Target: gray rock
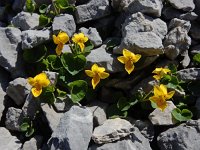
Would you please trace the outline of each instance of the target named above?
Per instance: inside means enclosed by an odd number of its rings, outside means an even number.
[[[93,125],[93,117],[91,112],[87,109],[83,107],[76,106],[72,106],[70,110],[68,112],[64,113],[63,117],[61,119],[59,124],[55,130],[52,134],[51,138],[49,139],[48,144],[50,150],[66,150],[70,149],[77,150],[87,150],[89,145],[90,139],[92,135]]]
[[[12,8],[15,12],[19,12],[23,10],[24,6],[25,6],[26,0],[14,0],[13,5],[12,3]]]
[[[154,137],[154,127],[152,123],[148,120],[143,121],[141,120],[136,120],[132,118],[128,119],[133,126],[137,127],[140,131],[142,135],[150,141],[152,141]]]
[[[27,31],[23,31],[22,34],[22,49],[30,49],[46,42],[50,40],[51,38],[51,31],[49,30],[25,30]]]
[[[190,11],[194,10],[195,6],[194,2],[192,1],[194,0],[183,0],[179,1],[175,0],[168,0],[169,2],[174,8],[183,10],[184,11]]]
[[[90,20],[95,20],[106,16],[110,14],[110,11],[109,0],[91,0],[86,4],[80,5],[76,7],[75,14],[77,23],[81,23],[86,22]]]
[[[191,120],[178,126],[170,129],[162,133],[158,136],[157,141],[159,148],[163,150],[199,150],[200,144],[200,133],[199,135],[200,127],[200,120]]]
[[[58,77],[59,74],[57,72],[47,71],[43,71],[45,72],[47,76],[50,81],[51,86],[52,85],[56,85]]]
[[[9,131],[5,128],[4,127],[0,127],[0,149],[3,150],[16,150],[20,149],[21,145],[22,145],[20,141],[18,140],[16,136],[12,136]]]
[[[196,40],[200,40],[200,25],[198,23],[194,22],[193,22],[191,27],[190,34],[192,38]]]
[[[133,1],[129,3],[128,7],[126,8],[126,12],[127,11],[132,14],[137,12],[141,12],[147,14],[149,14],[156,17],[160,17],[161,16],[161,12],[163,5],[161,0],[133,0]]]
[[[125,69],[124,68],[121,64],[116,58],[118,57],[116,56],[115,56],[107,52],[105,48],[106,48],[106,45],[102,45],[102,46],[96,49],[93,49],[90,54],[89,53],[86,57],[88,64],[88,69],[89,67],[89,66],[95,63],[97,63],[104,67],[105,67],[106,70],[113,73],[120,72],[121,72]],[[102,57],[99,57],[100,56]]]
[[[115,10],[120,12],[125,8],[129,5],[128,4],[132,2],[134,0],[111,0],[111,5],[114,9]]]
[[[23,118],[22,110],[21,109],[13,108],[15,107],[12,107],[8,108],[8,110],[6,114],[6,119],[5,124],[7,129],[14,131],[20,131],[20,125],[22,124]]]
[[[200,68],[186,68],[188,69],[183,69],[178,71],[177,73],[179,77],[179,79],[187,82],[191,81],[200,80]]]
[[[60,15],[55,17],[52,24],[53,33],[56,34],[60,31],[62,31],[66,32],[69,36],[70,37],[74,36],[73,35],[76,31],[76,26],[73,16],[68,14],[62,14]]]
[[[117,118],[115,119],[109,119],[105,121],[102,125],[95,128],[93,132],[92,139],[93,139],[95,143],[100,144],[110,143],[115,141],[120,140],[120,139],[125,137],[128,136],[134,132],[134,129],[130,122],[127,121],[123,119]]]
[[[54,107],[57,113],[58,112],[65,112],[69,110],[74,104],[71,100],[70,97],[70,95],[67,95],[65,99],[65,97],[63,98],[59,97],[61,98],[57,97],[54,103]]]
[[[155,125],[172,125],[176,124],[176,122],[174,118],[173,118],[171,113],[174,108],[176,108],[176,107],[173,103],[172,101],[167,101],[168,106],[167,107],[163,112],[158,108],[156,108],[153,112],[149,114],[149,117],[148,117],[152,124]]]
[[[57,127],[60,121],[60,119],[63,115],[63,113],[59,113],[55,112],[56,111],[52,108],[54,107],[52,107],[47,104],[42,103],[41,106],[41,108],[43,112],[45,117],[46,117],[46,121],[47,121],[51,130],[54,131]]]
[[[122,27],[122,36],[123,38],[120,45],[114,49],[114,53],[119,53],[121,54],[123,49],[125,48],[135,53],[139,53],[146,56],[152,56],[160,54],[163,54],[163,49],[162,40],[166,34],[167,32],[167,28],[166,23],[159,19],[154,19],[150,17],[144,16],[141,12],[134,14],[127,18],[124,23]]]
[[[9,80],[9,73],[0,67],[0,121],[4,110],[4,103],[6,102],[4,102],[6,94],[5,90],[6,92],[6,87],[8,86]]]
[[[188,52],[188,50],[185,50],[181,55],[183,58],[184,59],[180,62],[183,68],[185,68],[189,66],[190,62],[190,58]]]
[[[95,101],[86,106],[89,108],[93,115],[93,121],[94,127],[101,125],[107,120],[106,114],[106,110],[108,106],[108,104],[106,103],[101,102],[97,101]]]
[[[18,13],[15,17],[14,16],[11,22],[14,26],[20,28],[23,32],[24,30],[37,29],[39,26],[39,18],[40,16],[36,13],[32,13],[32,14],[28,12],[22,12]]]
[[[149,142],[140,132],[135,126],[134,128],[134,133],[130,135],[130,137],[125,138],[122,140],[117,141],[112,143],[108,143],[101,145],[94,145],[89,148],[89,150],[151,150],[151,148]]]
[[[174,18],[176,19],[171,20],[169,27],[170,31],[169,32],[166,36],[164,41],[165,53],[165,54],[169,59],[174,60],[178,55],[182,53],[186,50],[188,50],[191,44],[191,39],[188,35],[189,30],[191,26],[189,21],[186,21],[178,19]]]
[[[22,108],[22,112],[25,117],[26,117],[35,118],[33,117],[37,114],[35,113],[40,110],[40,107],[38,102],[38,98],[36,98],[32,95],[31,91],[27,96],[24,104]]]
[[[28,141],[27,141],[23,144],[23,148],[20,150],[37,150],[41,148],[42,144],[43,137],[41,136],[36,136],[38,135],[35,136]]]
[[[13,101],[19,106],[23,104],[24,104],[26,96],[29,94],[31,86],[30,88],[30,86],[27,82],[27,80],[23,78],[16,78],[16,79],[10,82],[9,85],[6,90],[7,95],[12,98]]]
[[[96,29],[96,28],[89,27],[91,28],[88,29],[83,27],[79,29],[79,32],[81,32],[85,34],[90,40],[94,45],[96,47],[101,46],[102,42],[102,40],[97,30]]]
[[[196,20],[198,16],[197,14],[193,12],[189,12],[183,13],[180,11],[172,7],[167,7],[163,9],[162,13],[165,18],[165,19],[170,20],[176,18],[184,20],[191,21]]]
[[[20,48],[21,40],[21,32],[19,29],[11,27],[8,27],[4,28],[0,27],[0,65],[4,68],[11,73],[12,77],[15,78],[21,76],[25,76],[23,64],[22,52]]]

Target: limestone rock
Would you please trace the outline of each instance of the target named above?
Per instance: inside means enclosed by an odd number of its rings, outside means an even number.
[[[91,112],[87,109],[83,107],[77,106],[72,106],[70,110],[65,113],[64,114],[61,119],[59,124],[55,130],[52,134],[51,137],[48,142],[48,146],[50,150],[66,150],[70,149],[77,150],[87,150],[89,145],[90,139],[92,135],[93,125],[93,117]]]
[[[52,85],[56,85],[58,77],[58,73],[57,72],[47,71],[43,71],[45,72],[47,76],[50,81],[51,86]]]
[[[11,107],[7,109],[9,110],[7,111],[5,124],[7,129],[14,131],[20,131],[20,125],[22,124],[23,118],[22,110],[21,109],[13,108],[15,107]]]
[[[27,30],[22,32],[22,49],[29,49],[33,48],[50,40],[51,38],[51,31],[46,29],[47,30]]]
[[[17,138],[17,137],[11,135],[9,131],[5,128],[4,127],[0,127],[0,149],[5,150],[16,150],[20,149],[21,145],[22,145],[21,143]]]
[[[163,150],[175,150],[173,149],[182,150],[198,150],[200,146],[200,133],[199,135],[200,127],[200,120],[191,120],[176,127],[169,129],[158,136],[157,140],[159,148]]]
[[[42,136],[36,136],[38,135],[35,136],[28,141],[27,141],[23,144],[23,148],[20,150],[37,150],[41,148],[42,142],[42,138],[43,140]]]
[[[55,17],[52,24],[52,27],[54,34],[58,34],[59,31],[63,31],[67,33],[70,36],[68,37],[72,37],[73,35],[76,31],[76,26],[73,16],[68,14],[62,14],[60,15]]]
[[[111,5],[114,9],[115,10],[120,12],[124,10],[129,4],[130,3],[134,0],[112,0],[111,3]]]
[[[10,82],[8,88],[7,86],[6,93],[7,93],[9,97],[11,97],[14,102],[19,106],[23,104],[24,104],[26,96],[27,96],[30,91],[30,87],[31,88],[29,84],[28,84],[26,79],[22,78],[16,78],[16,79]]]
[[[7,28],[0,27],[0,65],[4,68],[11,73],[12,77],[15,78],[21,76],[21,77],[25,76],[23,64],[22,52],[20,48],[21,44],[21,32],[19,29],[12,27],[5,27]]]
[[[81,23],[86,22],[90,20],[95,20],[106,16],[110,14],[110,11],[109,0],[91,0],[86,4],[80,5],[76,7],[75,14],[77,23]]]
[[[127,121],[123,119],[117,118],[115,119],[109,119],[105,121],[102,125],[95,128],[93,132],[92,139],[93,139],[95,143],[100,144],[108,143],[116,141],[129,135],[134,132],[134,129],[132,125]]]
[[[14,16],[11,22],[14,26],[20,28],[23,32],[24,30],[37,29],[39,26],[39,18],[40,16],[36,13],[32,13],[32,14],[28,12],[22,12],[18,13],[15,17]]]
[[[85,34],[90,40],[94,45],[96,47],[100,46],[102,44],[102,40],[97,30],[96,29],[96,28],[89,27],[91,28],[88,29],[83,27],[79,29],[79,32],[81,32]]]
[[[176,122],[173,118],[171,113],[174,108],[176,108],[176,106],[172,103],[174,102],[168,101],[167,102],[168,106],[167,107],[163,112],[158,108],[156,108],[151,114],[150,112],[148,119],[149,117],[149,119],[153,125],[172,125],[176,123]]]
[[[190,11],[194,10],[195,6],[194,2],[192,1],[194,0],[178,0],[180,1],[174,0],[168,0],[169,2],[174,8],[183,10],[184,11]]]
[[[200,80],[200,68],[186,68],[188,69],[183,69],[178,71],[177,73],[181,81],[182,80],[187,82],[191,81]]]

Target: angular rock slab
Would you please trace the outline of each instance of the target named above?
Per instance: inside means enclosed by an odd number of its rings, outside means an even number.
[[[41,137],[43,136],[36,136],[38,135],[35,136],[28,141],[27,141],[23,144],[23,148],[20,150],[37,150],[41,148],[43,138]]]
[[[48,146],[50,150],[70,150],[68,149],[75,150],[87,150],[92,135],[93,125],[93,117],[91,112],[87,109],[83,107],[77,106],[72,106],[70,110],[68,112],[64,113],[63,117],[61,119],[59,124],[55,130],[52,134],[52,135],[48,142]]]
[[[200,80],[200,68],[186,68],[188,69],[184,69],[180,70],[177,72],[179,79],[187,82],[191,81]]]
[[[5,128],[4,127],[0,127],[0,149],[3,150],[16,150],[20,149],[20,148],[22,144],[21,143],[16,137],[11,135],[9,131]]]
[[[168,106],[166,108],[163,112],[158,108],[156,108],[153,112],[149,114],[149,117],[148,117],[152,124],[155,125],[174,125],[176,122],[173,118],[171,113],[173,109],[177,108],[176,107],[173,103],[172,101],[167,101]]]
[[[179,1],[175,0],[168,0],[169,2],[174,8],[183,10],[184,11],[190,11],[194,10],[195,6],[195,5],[193,1],[194,0],[177,0]]]
[[[127,18],[122,26],[122,40],[120,46],[114,49],[113,53],[121,54],[123,49],[125,48],[135,53],[138,53],[147,56],[153,56],[161,54],[163,54],[163,49],[162,40],[167,33],[167,28],[166,23],[159,19],[154,19],[150,17],[146,16],[139,12],[139,13],[134,14]]]
[[[200,144],[200,120],[191,120],[176,127],[169,129],[166,131],[160,134],[157,139],[158,145],[160,149],[165,150],[199,150]]]
[[[102,125],[95,128],[93,132],[92,138],[95,143],[99,144],[110,143],[121,139],[129,135],[134,132],[134,128],[131,124],[131,123],[123,119],[117,118],[115,119],[109,119],[105,121]]]
[[[126,11],[127,11],[132,14],[138,12],[140,12],[151,15],[152,16],[159,17],[161,16],[162,6],[163,8],[162,0],[133,0],[133,1],[129,3],[126,9]]]
[[[39,27],[39,18],[40,16],[36,13],[32,13],[32,14],[28,12],[22,12],[18,13],[15,17],[14,16],[11,22],[14,26],[20,28],[22,31],[31,29],[35,29]]]
[[[86,4],[80,5],[76,7],[75,14],[77,23],[83,23],[91,20],[95,20],[106,16],[110,14],[110,11],[109,0],[91,0]]]
[[[9,85],[6,90],[7,95],[12,98],[13,101],[19,106],[23,104],[24,104],[26,96],[29,94],[31,88],[29,84],[28,84],[26,79],[22,78],[16,78],[16,79],[10,82]]]
[[[52,24],[52,27],[54,34],[58,34],[59,31],[63,31],[67,33],[70,36],[68,37],[72,37],[76,30],[76,26],[73,16],[68,14],[62,14],[60,15],[55,17]]]
[[[45,30],[27,30],[22,32],[22,49],[30,49],[35,47],[48,41],[52,38],[51,35],[51,31],[47,29]]]
[[[5,27],[7,28],[0,27],[0,65],[4,68],[11,73],[12,77],[15,78],[20,76],[24,76],[25,73],[24,72],[23,63],[22,52],[20,48],[21,46],[21,32],[19,29],[12,27]]]

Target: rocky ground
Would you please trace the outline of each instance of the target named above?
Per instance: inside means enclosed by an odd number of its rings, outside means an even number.
[[[164,66],[170,63],[179,64],[179,69],[178,73],[181,79],[187,82],[200,80],[200,68],[194,64],[192,59],[194,55],[200,53],[200,0],[89,0],[71,0],[70,3],[76,7],[75,11],[71,13],[64,13],[55,17],[50,27],[45,27],[41,29],[39,25],[39,15],[36,13],[31,14],[24,10],[25,0],[0,0],[0,7],[0,116],[1,120],[0,125],[0,149],[11,150],[35,150],[39,149],[62,150],[167,150],[199,150],[200,144],[200,94],[195,95],[191,101],[197,113],[193,119],[186,122],[180,123],[175,122],[172,117],[171,112],[176,107],[172,102],[168,102],[168,107],[163,114],[158,108],[154,110],[146,117],[142,117],[144,112],[137,113],[137,109],[130,112],[128,118],[120,119],[121,118],[109,119],[106,112],[110,105],[116,102],[114,92],[133,93],[141,88],[146,91],[153,87],[154,80],[150,77],[152,70],[156,66]],[[38,103],[30,92],[30,85],[26,82],[29,75],[26,71],[27,65],[23,59],[23,50],[33,48],[42,44],[52,41],[52,35],[60,30],[65,31],[71,38],[75,32],[81,32],[85,33],[96,47],[87,57],[87,62],[101,64],[109,73],[113,74],[114,77],[98,90],[98,96],[91,101],[82,103],[83,106],[69,104],[62,101],[56,100],[52,106],[44,103]],[[123,48],[136,52],[145,56],[143,63],[137,66],[137,71],[129,77],[125,72],[123,65],[116,61],[117,56],[122,53]],[[35,132],[32,137],[26,138],[20,128],[24,117],[34,118],[37,113],[37,122]],[[118,41],[118,45],[111,51],[106,51],[106,42],[111,39]],[[56,82],[56,72],[46,72],[52,82]],[[50,4],[50,0],[34,0],[37,5]],[[68,51],[69,46],[65,44],[64,51]],[[184,94],[176,92],[180,95]]]

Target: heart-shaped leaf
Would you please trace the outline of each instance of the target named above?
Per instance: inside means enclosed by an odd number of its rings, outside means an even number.
[[[28,123],[29,122],[25,122],[20,125],[20,130],[23,132],[27,131],[30,126]]]
[[[182,112],[179,108],[175,108],[172,112],[173,117],[177,120],[181,122],[186,121],[192,118],[193,116],[192,112],[191,111],[187,109],[183,109]]]

